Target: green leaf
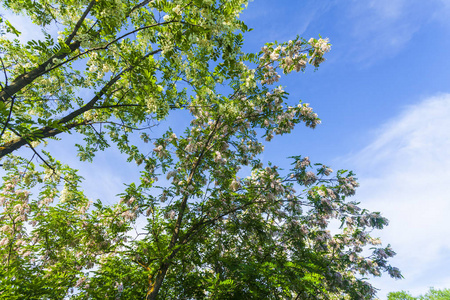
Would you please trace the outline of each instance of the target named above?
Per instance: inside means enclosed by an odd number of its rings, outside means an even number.
[[[10,33],[11,33],[17,36],[18,38],[21,34],[21,32],[16,29],[9,21],[5,19],[4,21],[6,25],[7,29],[7,32]]]

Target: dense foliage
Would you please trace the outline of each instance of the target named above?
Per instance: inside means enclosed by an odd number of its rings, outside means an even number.
[[[395,292],[391,292],[387,295],[387,299],[390,300],[449,300],[450,298],[450,289],[436,290],[438,289],[430,288],[430,290],[425,294],[417,297],[413,297],[410,293],[405,291]]]
[[[264,145],[276,135],[289,134],[298,123],[313,128],[321,122],[308,103],[293,104],[282,87],[273,85],[282,78],[278,73],[302,72],[308,64],[318,67],[331,47],[327,39],[296,39],[283,43],[267,43],[258,54],[242,53],[243,35],[249,29],[237,18],[246,5],[244,0],[221,1],[203,0],[96,0],[90,1],[56,0],[2,0],[9,13],[2,16],[3,34],[0,38],[1,68],[0,114],[1,126],[0,156],[4,174],[0,194],[0,296],[5,299],[96,299],[100,298],[141,299],[299,299],[371,299],[376,291],[367,280],[366,275],[380,276],[384,270],[397,279],[401,277],[398,270],[388,264],[387,259],[395,254],[389,246],[381,248],[379,240],[370,236],[371,230],[384,228],[388,221],[379,214],[359,208],[357,202],[348,200],[358,185],[353,173],[343,170],[335,173],[326,165],[312,164],[307,156],[292,156],[292,169],[284,170],[261,161]],[[52,157],[45,147],[49,139],[63,138],[66,132],[75,132],[81,137],[77,147],[80,160],[95,161],[96,151],[116,146],[141,173],[140,181],[128,185],[113,206],[87,198],[83,192],[83,180],[76,170]],[[43,40],[24,41],[7,16],[13,12],[24,14],[43,30]],[[183,110],[191,122],[184,132],[174,132],[170,127],[172,110]],[[332,233],[327,229],[331,219],[341,221],[340,231]],[[157,123],[168,129],[157,137],[148,129]],[[137,233],[130,228],[139,221],[142,225]],[[62,29],[57,36],[51,31],[56,27]]]

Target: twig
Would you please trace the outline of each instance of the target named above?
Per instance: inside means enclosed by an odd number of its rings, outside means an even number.
[[[3,126],[2,131],[0,135],[0,140],[1,140],[5,131],[8,126],[9,121],[10,122],[12,114],[14,102],[15,101],[15,97],[11,97],[11,104],[10,109],[6,122],[4,124],[4,128]]]

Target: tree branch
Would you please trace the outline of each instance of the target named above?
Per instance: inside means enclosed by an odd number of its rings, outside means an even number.
[[[152,1],[153,0],[145,0],[140,3],[136,5],[132,8],[131,9],[129,13],[128,12],[128,16],[133,12],[138,9],[146,5]]]
[[[73,38],[74,38],[82,24],[84,20],[94,5],[96,1],[97,0],[92,0],[89,4],[88,6],[81,17],[76,24],[72,32],[68,37],[65,42],[69,46],[71,42]]]
[[[81,41],[77,41],[69,45],[70,52],[62,52],[58,54],[53,55],[46,61],[34,69],[26,73],[19,76],[8,86],[3,89],[0,93],[0,102],[6,102],[8,98],[12,96],[21,90],[21,89],[30,84],[37,78],[44,74],[48,71],[47,67],[50,66],[55,58],[60,60],[63,59],[80,47]]]
[[[46,138],[54,136],[65,131],[67,131],[75,127],[83,125],[88,125],[90,122],[87,120],[82,120],[81,122],[77,122],[68,124],[66,123],[73,121],[77,117],[81,115],[85,112],[94,108],[95,103],[106,93],[109,88],[113,85],[126,73],[134,69],[139,63],[138,61],[137,63],[128,67],[118,74],[107,83],[88,103],[62,118],[58,122],[59,124],[64,126],[64,130],[62,130],[50,127],[44,127],[33,132],[29,135],[39,135],[40,138]],[[25,138],[20,138],[0,146],[0,158],[18,149],[26,144]],[[139,60],[143,60],[161,51],[161,49],[159,49],[148,53]]]
[[[15,134],[20,137],[1,146],[0,147],[0,158],[4,157],[5,155],[9,154],[23,146],[28,144],[27,138],[19,134]],[[43,127],[32,134],[39,134],[39,138],[42,139],[55,136],[60,133],[65,132],[59,129],[48,127]],[[84,120],[76,123],[66,124],[64,129],[68,131],[69,130],[79,126],[88,125],[90,121]],[[14,131],[10,127],[10,130]]]
[[[12,129],[10,130],[15,133],[17,135],[21,137],[25,142],[32,150],[36,156],[42,160],[45,165],[49,168],[55,173],[57,173],[56,172],[53,166],[50,165],[36,150],[31,144],[31,143],[21,136],[21,134],[16,131]]]
[[[2,68],[4,73],[5,79],[5,87],[9,86],[8,85],[8,77],[6,72],[6,68],[4,64],[3,60],[0,56],[1,65],[2,63]]]
[[[0,140],[2,140],[3,135],[5,131],[8,126],[9,121],[10,122],[12,114],[15,98],[16,97],[12,97],[11,101],[10,110],[7,119],[4,124],[4,125],[0,134]]]

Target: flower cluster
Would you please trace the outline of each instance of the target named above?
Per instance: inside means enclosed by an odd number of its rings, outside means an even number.
[[[289,42],[279,45],[269,44],[261,48],[260,64],[259,66],[263,71],[263,78],[260,83],[270,85],[276,82],[278,82],[281,77],[276,71],[278,67],[282,69],[284,74],[288,74],[294,70],[298,72],[305,69],[307,62],[317,67],[326,60],[322,57],[325,53],[330,51],[331,46],[328,39],[316,39],[312,38],[307,42],[298,38],[294,41],[290,40]]]

